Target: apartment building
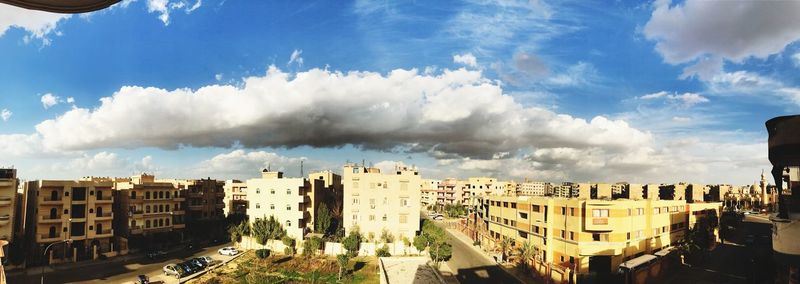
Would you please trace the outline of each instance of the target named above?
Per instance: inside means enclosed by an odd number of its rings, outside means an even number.
[[[449,205],[460,204],[469,204],[470,193],[467,189],[467,185],[465,182],[452,178],[448,178],[439,183],[436,192],[436,204],[444,205],[451,204]]]
[[[313,226],[312,218],[313,202],[311,198],[311,185],[307,179],[302,177],[296,178],[290,178],[284,177],[282,172],[263,170],[261,178],[250,179],[246,180],[247,191],[245,196],[252,206],[248,209],[249,221],[252,225],[257,219],[273,216],[282,224],[288,236],[292,237],[299,241],[303,239]]]
[[[518,196],[544,196],[552,193],[552,185],[547,182],[542,182],[526,181],[518,184],[516,191]]]
[[[157,182],[154,175],[141,174],[130,178],[120,178],[114,179],[115,197],[114,210],[116,214],[115,223],[115,229],[119,235],[129,239],[136,245],[147,245],[151,243],[137,244],[137,242],[150,241],[154,239],[178,241],[183,239],[183,232],[186,227],[185,220],[186,211],[184,207],[185,199],[185,193],[170,182]]]
[[[593,273],[599,275],[609,274],[616,270],[622,262],[647,253],[652,253],[674,244],[683,237],[687,228],[693,226],[701,216],[718,216],[721,209],[721,203],[688,203],[684,200],[611,200],[540,197],[514,197],[490,196],[485,201],[488,205],[488,219],[484,220],[487,231],[482,240],[483,244],[496,244],[506,237],[513,240],[514,245],[520,245],[527,240],[537,249],[537,260],[556,264],[580,274]]]
[[[311,199],[311,206],[305,208],[311,217],[310,221],[307,225],[310,230],[314,229],[317,223],[318,209],[322,203],[327,207],[336,222],[340,223],[342,219],[343,197],[343,191],[342,176],[335,173],[329,170],[312,172],[307,176],[311,187],[307,194]]]
[[[248,203],[247,196],[247,187],[246,183],[239,180],[226,180],[224,187],[224,192],[225,192],[223,200],[224,205],[223,212],[225,216],[237,215],[242,216],[246,216],[247,214]]]
[[[356,228],[365,236],[379,237],[385,229],[397,239],[404,238],[413,239],[420,227],[420,199],[422,183],[422,179],[416,169],[407,167],[397,166],[393,172],[382,174],[380,169],[361,165],[346,164],[343,171],[344,197],[344,227],[347,234]]]
[[[439,189],[440,180],[430,179],[424,179],[422,183],[421,194],[421,205],[426,206],[437,204],[437,197]]]
[[[213,221],[225,219],[224,210],[225,205],[224,201],[224,186],[225,182],[207,178],[208,179],[190,180],[180,185],[185,185],[186,192],[187,214],[188,221]]]
[[[10,243],[14,238],[15,216],[16,218],[17,194],[18,180],[16,176],[16,169],[6,168],[0,168],[0,240],[4,240]]]
[[[113,189],[113,182],[106,178],[86,178],[78,181],[64,180],[43,180],[26,183],[26,190],[34,199],[35,210],[27,210],[32,216],[26,216],[26,222],[35,223],[27,225],[33,229],[31,238],[35,240],[35,250],[30,257],[37,258],[42,255],[44,248],[51,243],[69,239],[72,243],[49,251],[46,259],[41,261],[52,263],[90,259],[95,259],[101,255],[110,256],[115,255],[114,232],[111,225],[115,216],[111,207],[114,202]]]

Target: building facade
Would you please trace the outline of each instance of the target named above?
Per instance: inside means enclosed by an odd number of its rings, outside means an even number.
[[[224,187],[225,195],[223,201],[224,204],[223,213],[226,217],[232,215],[247,216],[248,203],[247,196],[247,183],[237,180],[226,180]]]
[[[517,196],[543,196],[548,195],[552,193],[552,185],[547,182],[538,182],[526,181],[518,184],[517,191]]]
[[[284,177],[282,172],[276,172],[263,170],[261,178],[250,179],[246,181],[247,191],[247,199],[252,206],[248,209],[249,221],[252,225],[258,219],[264,219],[273,216],[282,224],[288,236],[292,237],[300,242],[313,226],[311,212],[313,203],[310,194],[312,185],[304,178],[290,178]]]
[[[29,237],[35,238],[36,256],[41,255],[45,247],[54,242],[65,240],[73,240],[70,244],[48,251],[48,255],[44,262],[54,263],[68,261],[76,261],[88,259],[95,259],[101,255],[111,256],[115,254],[114,240],[114,231],[111,226],[114,216],[112,206],[114,202],[113,189],[113,182],[106,180],[85,179],[76,181],[58,180],[43,180],[27,183],[30,191],[36,194],[36,209],[33,213],[37,217],[25,219],[36,222],[34,235]]]
[[[420,228],[420,199],[422,183],[422,179],[416,169],[397,166],[393,172],[382,174],[379,168],[366,167],[353,164],[346,164],[343,171],[344,199],[344,227],[347,234],[356,229],[364,236],[380,237],[384,230],[393,235],[396,239],[405,238],[412,240]]]
[[[4,168],[0,168],[0,240],[12,242],[14,238],[14,231],[16,215],[17,197],[17,189],[19,181],[16,176],[16,169]]]
[[[136,244],[137,238],[155,236],[160,239],[171,238],[166,233],[174,233],[172,240],[182,240],[184,231],[186,227],[185,218],[186,214],[185,205],[185,192],[177,188],[172,182],[157,182],[153,175],[143,174],[129,178],[114,179],[116,201],[114,205],[116,215],[115,226],[118,235],[133,240]],[[153,244],[151,240],[141,245]]]
[[[564,198],[530,197],[510,197],[490,196],[486,201],[488,205],[488,217],[486,221],[487,234],[483,236],[482,243],[497,246],[501,240],[507,238],[512,240],[513,246],[518,246],[528,241],[536,248],[536,260],[557,264],[578,274],[608,275],[614,271],[625,261],[644,254],[652,253],[674,244],[683,237],[687,229],[694,225],[700,216],[718,216],[721,209],[721,203],[688,203],[684,200],[607,200]],[[715,212],[706,214],[709,210]]]

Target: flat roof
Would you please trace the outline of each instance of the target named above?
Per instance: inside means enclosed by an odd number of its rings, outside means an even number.
[[[674,250],[674,247],[667,247],[653,254],[659,257],[661,257],[665,256]]]
[[[650,254],[646,254],[641,256],[640,256],[622,263],[620,266],[622,268],[627,268],[629,269],[637,267],[645,263],[655,259],[658,258],[655,256]]]

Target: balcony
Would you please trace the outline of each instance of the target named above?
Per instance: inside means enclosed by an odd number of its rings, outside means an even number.
[[[40,234],[42,235],[38,235],[37,242],[43,243],[59,241],[61,238],[60,234],[57,234],[53,236],[51,236],[47,234]]]
[[[60,198],[52,199],[49,197],[44,197],[41,203],[39,204],[44,205],[62,205],[63,203],[63,199]]]
[[[49,215],[40,215],[39,222],[40,223],[46,224],[51,223],[60,223],[62,222],[61,215],[54,216],[56,217],[51,219]]]
[[[143,211],[139,210],[135,210],[137,211],[129,211],[128,216],[134,218],[142,218],[143,216]]]
[[[141,226],[132,226],[134,227],[130,227],[129,230],[130,234],[140,234],[144,231],[143,230]]]
[[[12,186],[13,184],[13,180],[9,179],[3,179],[1,180],[0,181],[0,186]]]
[[[113,229],[107,229],[95,234],[95,238],[99,238],[112,237],[113,235]]]
[[[186,225],[184,224],[173,224],[173,228],[178,229],[184,229]]]
[[[7,197],[3,196],[5,197],[0,197],[0,206],[7,206],[11,205],[12,201],[12,199],[11,197]]]
[[[185,201],[185,196],[174,196],[173,199],[173,201],[177,202],[181,202]]]
[[[109,197],[100,198],[96,199],[95,203],[98,204],[109,204],[113,203],[113,196],[107,196]]]
[[[175,215],[184,215],[185,213],[185,211],[183,210],[176,210],[172,211],[172,214]]]
[[[108,220],[112,220],[113,218],[113,212],[110,212],[99,215],[95,215],[95,220],[99,221]]]
[[[0,226],[5,226],[9,224],[10,222],[10,216],[8,215],[2,215],[4,216],[0,216]]]

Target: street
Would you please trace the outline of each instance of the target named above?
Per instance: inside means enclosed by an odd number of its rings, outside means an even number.
[[[472,242],[465,236],[460,237],[456,235],[449,230],[444,229],[448,236],[448,241],[452,246],[452,257],[447,263],[458,282],[463,284],[474,283],[520,283],[517,279],[510,275],[500,267],[491,259],[487,256],[477,251],[477,248],[472,248]]]
[[[181,251],[169,254],[165,258],[152,260],[145,257],[123,262],[101,262],[72,269],[65,269],[56,266],[54,271],[48,270],[45,275],[45,283],[133,283],[138,275],[147,275],[153,283],[179,283],[175,277],[167,277],[162,274],[162,267],[168,264],[181,262],[186,259],[202,256],[209,256],[216,260],[224,261],[233,258],[233,256],[224,256],[217,253],[217,249],[231,244],[224,244],[203,248],[197,248],[191,251]],[[40,267],[34,267],[25,273],[8,277],[8,283],[40,283]]]

